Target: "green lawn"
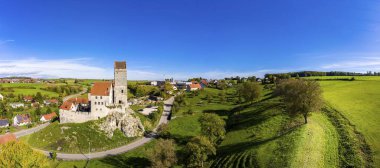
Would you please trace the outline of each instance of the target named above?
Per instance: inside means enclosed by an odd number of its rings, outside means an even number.
[[[14,92],[3,92],[1,93],[7,94],[12,93],[15,95],[21,94],[26,95],[34,95],[38,92],[39,92],[43,95],[46,95],[50,97],[58,97],[59,95],[58,93],[49,91],[42,90],[41,88],[47,87],[50,84],[36,83],[2,83],[4,84],[0,84],[0,86],[5,87],[9,87],[13,88]],[[35,87],[33,88],[22,88],[24,87]]]
[[[376,167],[380,166],[380,120],[380,77],[362,77],[364,78],[368,78],[371,80],[359,81],[320,81],[321,85],[324,91],[324,96],[328,103],[333,107],[346,116],[351,123],[355,125],[359,132],[363,133],[366,140],[369,144],[373,152],[375,165]]]
[[[58,124],[57,122],[53,123],[47,127],[42,130],[31,135],[28,139],[27,143],[36,148],[65,153],[88,153],[91,146],[91,152],[103,151],[109,149],[115,148],[126,144],[132,141],[137,138],[128,138],[124,136],[120,130],[116,130],[112,138],[108,138],[102,131],[100,131],[94,121],[78,124],[74,123],[68,124]],[[61,150],[57,151],[59,147]]]

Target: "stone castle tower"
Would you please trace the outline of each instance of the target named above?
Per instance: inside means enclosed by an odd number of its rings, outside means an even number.
[[[114,66],[114,91],[113,95],[114,95],[113,103],[116,105],[128,106],[127,99],[127,75],[126,62],[124,61],[120,61],[122,62],[115,61]]]

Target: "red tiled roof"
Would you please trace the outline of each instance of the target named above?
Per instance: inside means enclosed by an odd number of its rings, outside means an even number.
[[[64,102],[63,103],[60,107],[60,109],[66,110],[70,110],[72,104],[88,104],[88,100],[87,98],[83,98],[79,97],[77,98],[72,98],[68,100],[67,100]]]
[[[0,136],[0,144],[4,144],[10,141],[15,141],[16,140],[16,136],[14,134],[10,133]]]
[[[55,117],[57,117],[57,114],[54,112],[52,112],[52,113],[44,115],[42,116],[46,119],[44,120],[50,120],[54,118]]]
[[[25,101],[26,100],[31,100],[29,101],[33,100],[33,97],[31,96],[24,96]]]
[[[58,100],[56,99],[52,99],[48,100],[50,103],[58,103]]]
[[[70,101],[67,101],[63,102],[63,103],[60,107],[60,109],[66,110],[70,110],[71,106],[71,105],[74,103]]]
[[[190,84],[190,86],[189,84],[190,88],[197,88],[201,89],[201,85],[199,84]]]
[[[95,85],[91,88],[91,95],[102,96],[108,96],[111,89],[112,83],[113,82],[97,82],[93,84]]]
[[[208,85],[208,82],[207,81],[203,79],[201,82],[202,83],[205,85]]]

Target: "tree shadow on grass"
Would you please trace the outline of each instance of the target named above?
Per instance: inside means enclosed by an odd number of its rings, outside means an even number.
[[[229,145],[219,147],[218,150],[218,155],[230,155],[236,153],[240,153],[251,149],[270,142],[278,139],[295,131],[299,129],[302,125],[297,125],[293,127],[288,129],[288,130],[282,132],[275,136],[265,139],[259,139],[247,142],[243,142]]]
[[[171,134],[170,137],[171,139],[175,140],[176,144],[182,145],[186,145],[187,142],[192,138],[194,137],[192,136],[186,136],[175,134]]]
[[[100,160],[102,162],[106,164],[111,165],[115,167],[122,168],[143,168],[148,167],[150,166],[150,162],[147,158],[141,157],[125,157],[122,155],[117,155],[113,156],[109,156]]]

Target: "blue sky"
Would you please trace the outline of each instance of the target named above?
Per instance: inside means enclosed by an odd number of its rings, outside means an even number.
[[[173,77],[177,79],[185,79],[192,76],[200,76],[208,78],[219,78],[227,76],[235,76],[262,75],[269,72],[281,72],[307,70],[315,70],[328,71],[332,70],[364,72],[368,70],[380,72],[380,2],[371,0],[366,1],[296,0],[266,1],[249,0],[245,1],[204,1],[190,0],[156,1],[152,0],[116,1],[69,1],[44,1],[40,0],[28,1],[14,0],[10,1],[0,0],[0,76],[20,75],[40,77],[112,78],[113,60],[127,60],[129,79],[159,79]]]

